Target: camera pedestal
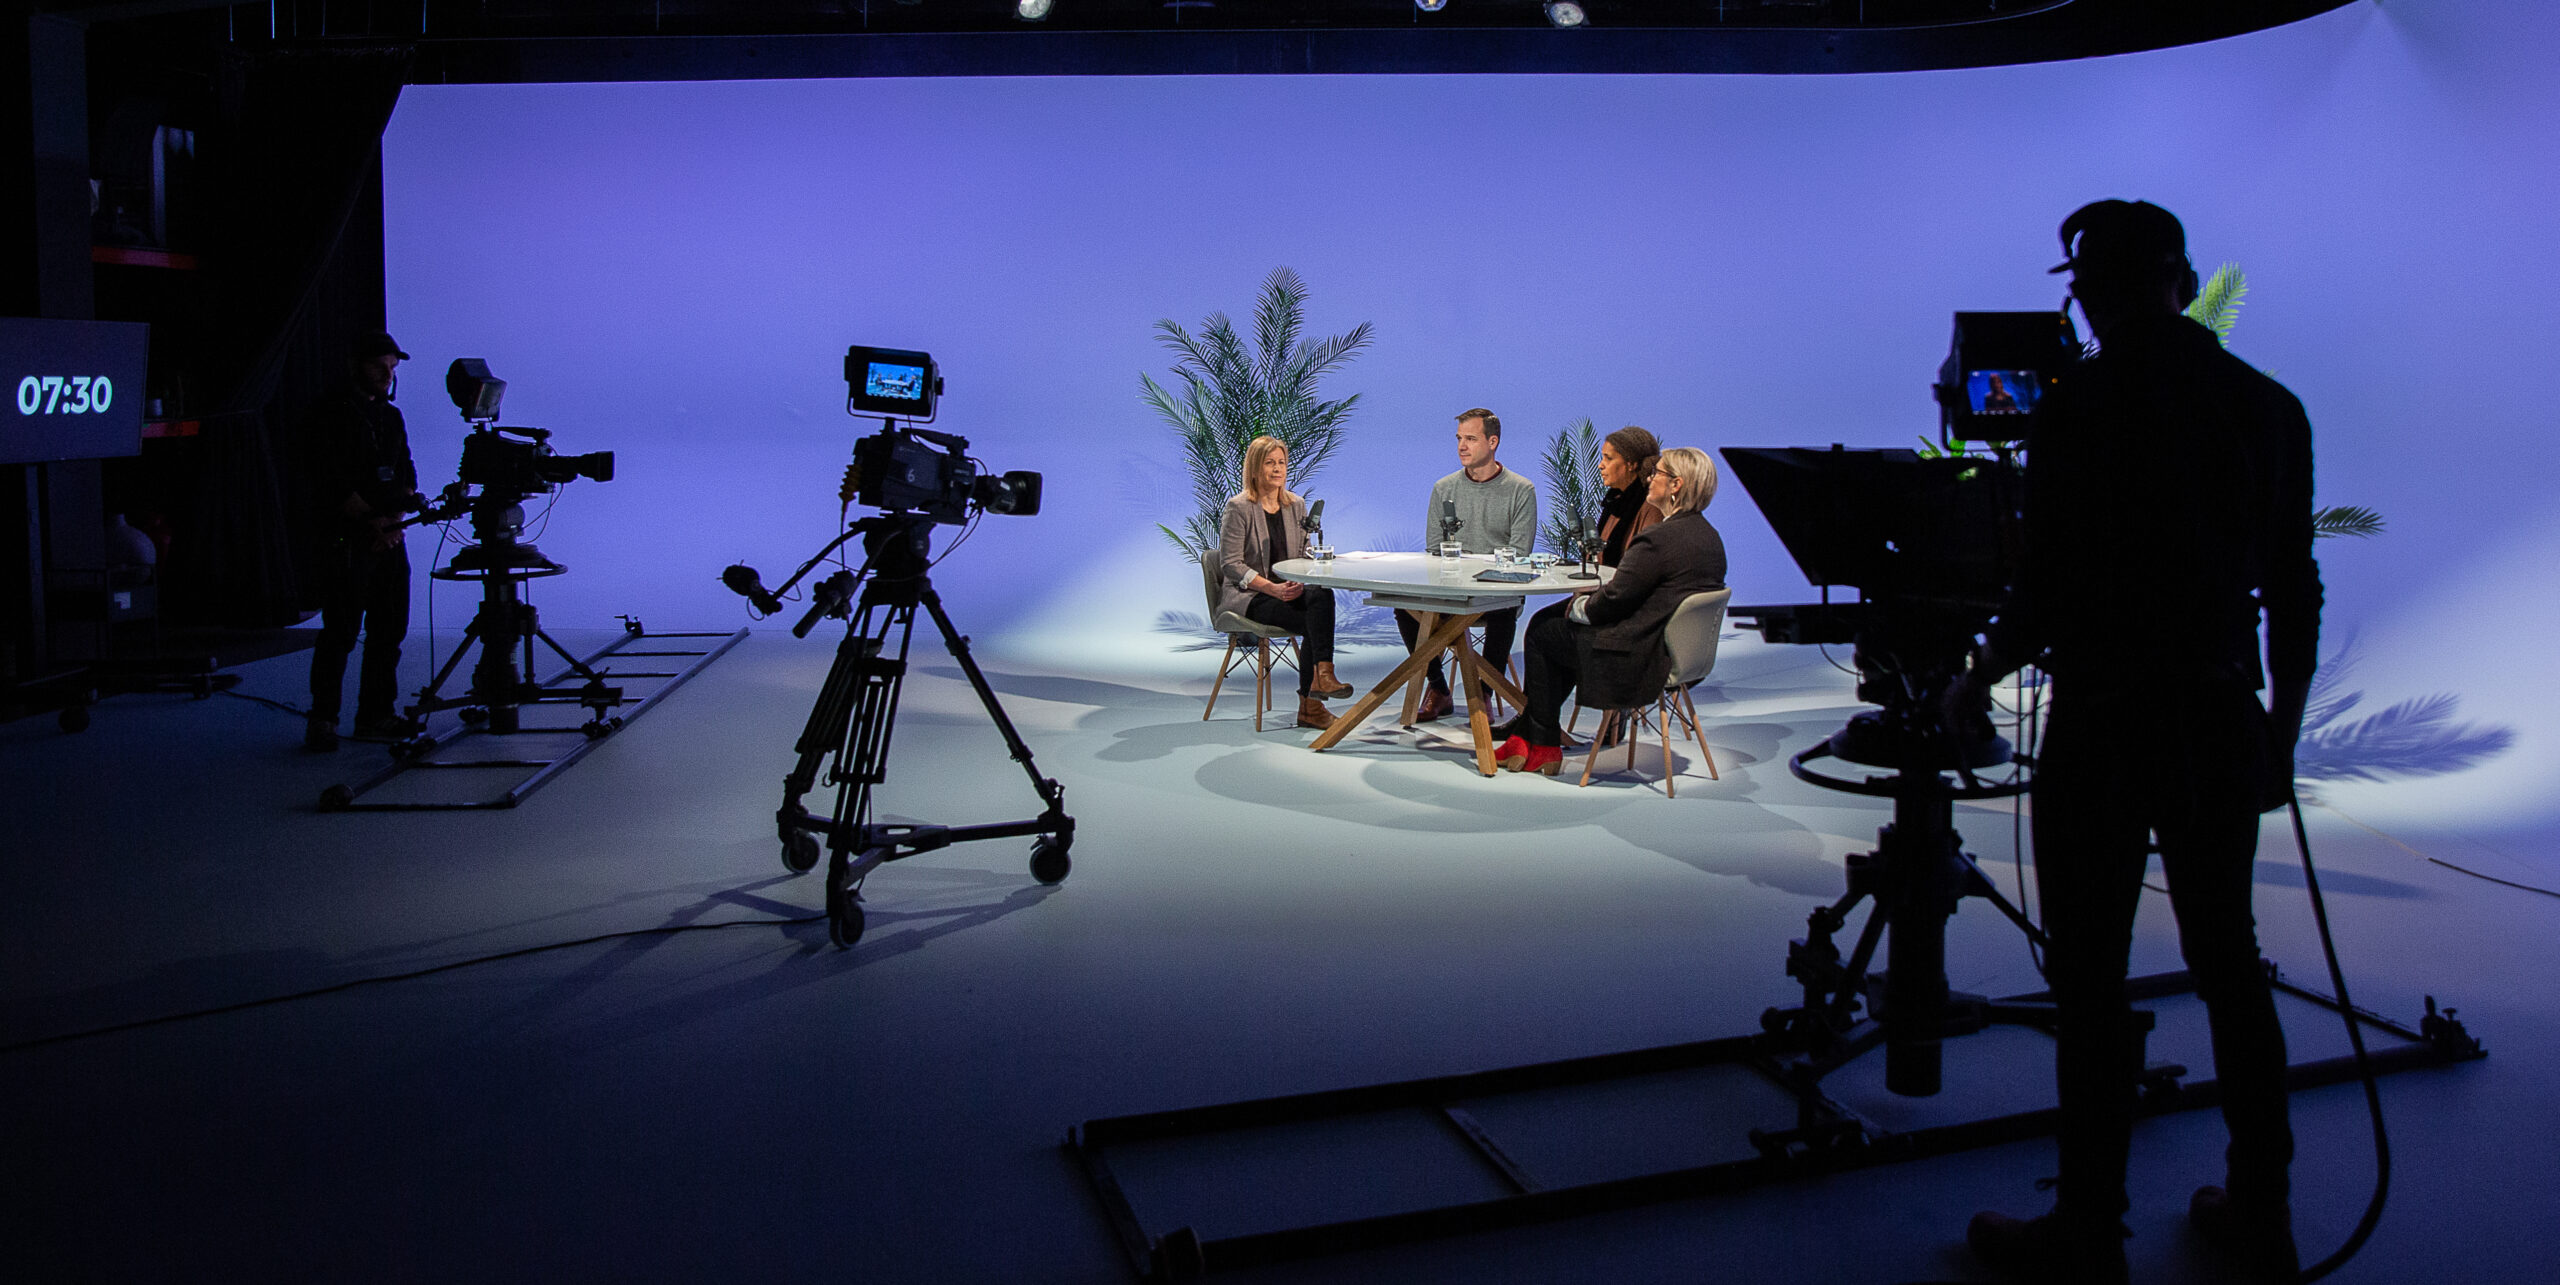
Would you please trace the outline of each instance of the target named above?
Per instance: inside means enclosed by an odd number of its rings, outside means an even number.
[[[536,608],[522,600],[519,586],[526,581],[563,574],[568,568],[550,560],[534,546],[516,541],[523,517],[520,504],[503,495],[483,498],[471,514],[477,543],[458,551],[449,564],[430,573],[434,579],[482,583],[483,600],[461,643],[408,708],[408,718],[421,723],[435,711],[460,708],[466,721],[485,721],[485,730],[501,734],[520,731],[519,708],[528,703],[575,703],[589,709],[593,717],[579,729],[592,739],[607,735],[622,724],[610,712],[621,703],[621,690],[604,682],[602,674],[571,654],[540,628]],[[548,647],[585,682],[573,692],[555,691],[534,680],[536,639]],[[481,651],[467,690],[459,696],[441,696],[441,689],[476,644]]]

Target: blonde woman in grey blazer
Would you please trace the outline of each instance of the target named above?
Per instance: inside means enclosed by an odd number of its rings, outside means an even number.
[[[1220,541],[1221,587],[1220,608],[1298,634],[1300,659],[1298,727],[1329,728],[1334,720],[1322,699],[1351,695],[1354,689],[1334,673],[1335,602],[1332,590],[1274,578],[1271,569],[1277,561],[1305,555],[1304,500],[1286,489],[1288,452],[1281,440],[1265,435],[1248,444],[1244,468],[1244,489],[1229,500],[1222,517]]]

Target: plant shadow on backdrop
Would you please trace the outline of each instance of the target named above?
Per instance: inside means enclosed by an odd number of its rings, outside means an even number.
[[[2297,783],[2305,802],[2319,802],[2317,787],[2321,782],[2388,779],[2449,774],[2469,769],[2510,748],[2516,739],[2513,728],[2457,720],[2457,697],[2447,692],[2407,699],[2353,721],[2343,720],[2364,701],[2364,692],[2341,690],[2357,661],[2357,637],[2351,630],[2316,670],[2296,757]],[[2185,314],[2210,329],[2226,348],[2249,289],[2239,264],[2224,263],[2205,281]],[[2312,516],[2315,539],[2380,536],[2386,524],[2378,511],[2356,504],[2318,507]],[[1923,436],[1919,452],[1925,456],[1972,454],[1969,444],[1959,443],[1948,449]]]

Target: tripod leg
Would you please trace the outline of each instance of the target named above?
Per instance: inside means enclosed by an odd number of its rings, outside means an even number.
[[[1063,787],[1038,773],[1030,748],[1024,742],[970,652],[967,638],[958,632],[930,583],[923,586],[920,597],[943,635],[945,642],[1003,737],[1011,757],[1021,765],[1046,806],[1043,821],[1055,818],[1062,826],[1055,836],[1058,853],[1063,854],[1071,841],[1073,821],[1063,814]]]
[[[439,694],[443,686],[468,655],[473,645],[485,643],[479,619],[475,617],[467,627],[464,637],[426,688],[422,689],[410,707],[410,718],[422,718],[428,713],[455,704],[468,703],[467,699],[447,702]]]
[[[850,628],[812,707],[795,748],[797,758],[785,781],[785,793],[778,817],[784,865],[795,873],[804,873],[815,865],[820,845],[808,829],[809,815],[803,803],[804,796],[814,787],[823,764],[844,745],[850,713],[865,664],[876,651],[878,642]]]

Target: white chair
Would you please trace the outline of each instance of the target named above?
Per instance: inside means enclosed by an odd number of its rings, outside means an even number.
[[[1648,721],[1662,738],[1666,795],[1676,797],[1672,747],[1672,721],[1678,720],[1698,746],[1712,781],[1721,779],[1711,753],[1704,740],[1689,689],[1711,673],[1716,660],[1725,610],[1731,597],[1730,587],[1687,596],[1666,624],[1662,640],[1671,657],[1671,667],[1655,705],[1605,710],[1592,742],[1580,783],[1587,788],[1596,762],[1613,728],[1625,727],[1628,771],[1634,768],[1637,736]]]
[[[1287,629],[1253,620],[1243,614],[1220,610],[1220,575],[1218,562],[1205,558],[1201,563],[1209,618],[1213,629],[1227,636],[1227,647],[1203,717],[1205,722],[1212,714],[1225,678],[1240,664],[1251,664],[1256,680],[1255,731],[1263,730],[1263,717],[1272,707],[1271,675],[1276,661],[1297,669],[1296,635]],[[1249,647],[1239,655],[1239,641],[1250,637]],[[1280,654],[1275,658],[1274,641],[1280,642]]]

